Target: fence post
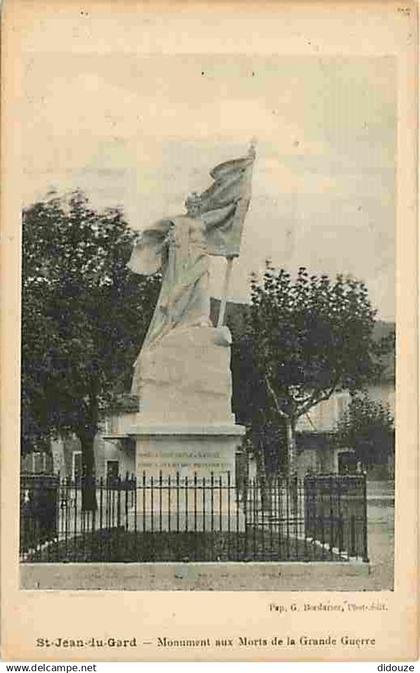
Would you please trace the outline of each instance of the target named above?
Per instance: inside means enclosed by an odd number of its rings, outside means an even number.
[[[283,522],[282,517],[282,484],[280,475],[277,475],[276,480],[276,486],[277,490],[276,499],[276,514],[278,538],[277,542],[278,556],[281,557],[282,543],[282,528]]]
[[[334,519],[333,496],[333,476],[331,475],[329,480],[330,488],[330,536],[329,534],[330,540],[330,551],[331,557],[333,556],[334,538]]]
[[[291,558],[290,557],[290,537],[289,539],[290,533],[290,511],[289,502],[290,490],[289,475],[288,473],[286,484],[286,547],[287,559]]]
[[[171,476],[169,473],[167,482],[168,484],[168,531],[170,534],[171,530]]]
[[[150,506],[151,515],[150,524],[150,528],[152,535],[154,531],[154,479],[152,474],[150,477],[150,495],[151,493]],[[153,544],[153,534],[152,536],[151,539]]]
[[[184,501],[185,505],[185,524],[184,529],[185,527],[185,532],[188,532],[188,520],[189,516],[188,505],[188,486],[189,488],[188,476],[185,476],[184,481],[184,493],[185,497]]]
[[[78,514],[77,507],[78,503],[77,492],[78,491],[77,486],[77,481],[78,480],[74,479],[74,508],[73,517],[74,517],[73,524],[73,534],[75,538],[77,534],[77,526]]]
[[[194,506],[194,513],[193,517],[194,533],[194,560],[196,561],[198,560],[197,555],[198,557],[197,551],[198,547],[197,542],[197,472],[194,472],[193,480],[194,486],[194,500],[193,498]]]
[[[369,562],[368,549],[368,541],[367,518],[367,484],[366,471],[363,475],[363,561],[367,563]]]
[[[159,474],[159,531],[162,532],[162,490],[163,486],[162,481],[162,472],[160,469]]]
[[[59,470],[56,479],[56,485],[55,508],[55,523],[56,539],[57,543],[59,541],[60,533],[60,509],[61,487],[61,482],[62,484],[60,472]],[[58,544],[57,547],[58,550]]]
[[[203,532],[207,531],[206,530],[206,524],[205,520],[206,516],[206,507],[205,503],[206,495],[206,481],[205,477],[202,478],[203,490],[202,508],[203,524]]]
[[[121,526],[121,477],[118,475],[116,483],[117,489],[117,527],[118,531]]]
[[[297,472],[295,472],[293,476],[293,483],[294,513],[293,511],[294,519],[295,545],[295,551],[296,561],[299,557],[299,543],[298,543],[299,525],[299,481]]]
[[[193,480],[194,484],[194,531],[196,534],[197,530],[197,472],[194,472]]]
[[[211,508],[210,515],[210,529],[212,533],[214,530],[214,475],[213,471],[211,471],[210,480],[210,510]],[[212,559],[213,561],[213,556]]]
[[[219,475],[219,529],[221,533],[223,525],[222,520],[223,500],[222,481],[222,475]]]
[[[343,522],[341,502],[341,482],[340,478],[337,482],[337,489],[338,493],[337,506],[338,510],[337,514],[338,518],[338,549],[340,556],[343,549]]]
[[[259,536],[257,533],[257,543],[260,542],[261,548],[262,560],[264,559],[265,553],[265,509],[267,504],[266,489],[266,481],[265,474],[263,473],[259,476],[258,483],[258,488],[257,492],[259,500],[258,501],[258,508],[261,514],[261,531]],[[258,511],[257,514],[258,517]]]
[[[257,543],[256,533],[257,527],[257,514],[256,493],[257,481],[255,477],[253,479],[253,489],[252,487],[253,495],[252,511],[253,537],[253,547],[254,561],[256,557]]]
[[[128,472],[126,472],[125,483],[124,481],[125,501],[125,529],[127,532],[129,527],[128,520],[129,522],[128,509],[128,500],[130,491],[129,486],[130,486],[129,481],[129,476]]]
[[[176,532],[179,533],[179,496],[180,478],[179,471],[177,471],[176,474]]]
[[[99,537],[100,543],[100,555],[102,559],[103,547],[103,537],[102,533],[103,525],[103,487],[104,483],[103,476],[101,476],[99,482],[99,490],[100,488],[99,497],[99,519],[100,533]]]
[[[147,494],[146,489],[146,473],[143,469],[142,478],[142,516],[143,534],[143,536],[146,530],[146,498]]]
[[[228,542],[227,546],[228,552],[228,558],[230,558],[231,542],[231,487],[232,489],[231,480],[231,474],[228,470],[227,477],[228,499],[228,504],[227,527],[227,538]]]
[[[351,515],[350,524],[350,550],[349,554],[351,558],[352,557],[356,556],[355,541],[355,515],[353,514]]]
[[[132,474],[131,477],[131,481],[133,485],[133,490],[134,496],[132,501],[133,505],[134,513],[134,560],[138,562],[138,529],[137,520],[138,516],[137,499],[137,477]]]
[[[237,483],[236,485],[235,483],[235,503],[236,511],[235,509],[236,531],[236,536],[235,534],[236,542],[236,555],[235,560],[239,560],[240,557],[239,552],[239,516],[240,498],[240,494]]]

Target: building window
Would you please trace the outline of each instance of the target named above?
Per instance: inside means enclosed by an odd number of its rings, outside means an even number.
[[[107,460],[106,467],[106,471],[107,481],[111,481],[118,478],[119,474],[119,461],[117,460]]]
[[[75,481],[80,481],[82,474],[82,451],[74,451],[72,455],[72,479]]]
[[[338,453],[338,474],[355,474],[358,470],[358,463],[357,458],[354,451],[343,451]]]

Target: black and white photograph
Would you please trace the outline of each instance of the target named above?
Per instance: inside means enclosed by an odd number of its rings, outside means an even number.
[[[121,58],[112,71],[107,57],[57,56],[51,69],[40,54],[26,70],[25,102],[31,122],[24,134],[26,199],[22,219],[22,387],[21,560],[26,564],[43,562],[112,563],[212,562],[307,563],[308,587],[299,577],[298,588],[312,588],[312,563],[331,565],[331,574],[322,579],[322,588],[365,588],[366,567],[372,567],[368,588],[393,589],[393,565],[395,369],[395,181],[396,102],[395,60],[391,57],[335,59],[226,56]],[[259,567],[239,580],[262,590],[272,578],[260,580]],[[207,589],[206,582],[187,578],[172,588]],[[157,590],[162,587],[149,568],[146,577]],[[218,589],[217,573],[208,582]]]

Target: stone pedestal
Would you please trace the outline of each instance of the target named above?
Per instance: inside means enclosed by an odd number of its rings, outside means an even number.
[[[191,478],[196,474],[200,479],[210,477],[212,472],[216,478],[222,477],[224,482],[229,472],[233,480],[235,473],[235,453],[244,431],[242,426],[232,425],[170,426],[149,426],[143,425],[131,428],[128,433],[136,438],[136,470],[137,478],[141,478],[143,473],[156,476],[161,472],[165,477],[175,478],[178,472],[180,479]]]
[[[231,400],[232,390],[230,366],[230,350],[231,336],[228,328],[196,327],[194,328],[178,328],[171,332],[151,348],[141,352],[135,367],[132,392],[140,398],[140,416],[141,424],[175,425],[226,424],[234,425],[235,420],[231,410]]]
[[[243,516],[237,501],[235,470],[235,455],[245,428],[235,424],[231,408],[230,335],[228,328],[196,327],[174,330],[152,348],[141,354],[136,365],[132,392],[140,397],[140,411],[126,433],[136,440],[136,474],[141,493],[137,500],[138,525],[148,530],[152,529],[212,530],[214,526],[228,530],[243,529]]]
[[[235,473],[235,454],[244,431],[242,426],[231,425],[172,426],[135,426],[128,433],[136,439],[136,472],[138,488],[137,506],[138,528],[161,530],[226,530],[244,530],[243,514],[238,502]]]

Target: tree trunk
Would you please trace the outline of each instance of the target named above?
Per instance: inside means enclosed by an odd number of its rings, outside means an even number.
[[[267,507],[268,501],[267,482],[267,478],[265,462],[265,456],[264,451],[263,444],[260,440],[258,443],[258,448],[255,454],[257,465],[257,482],[261,491],[262,506],[265,510]]]
[[[258,443],[258,448],[256,447],[255,455],[257,467],[257,478],[260,479],[266,477],[265,466],[265,459],[263,446],[261,440]]]
[[[297,459],[295,431],[295,421],[289,417],[285,418],[286,428],[287,445],[288,463],[288,483],[290,516],[297,516],[298,502],[298,492],[297,469]]]
[[[87,430],[83,429],[77,433],[81,443],[82,459],[82,511],[95,511],[97,507],[96,497],[95,478],[94,442],[96,431],[92,429]]]
[[[287,456],[288,472],[289,476],[296,475],[297,469],[297,463],[295,431],[295,424],[293,420],[289,417],[285,418],[286,430],[287,452]]]

